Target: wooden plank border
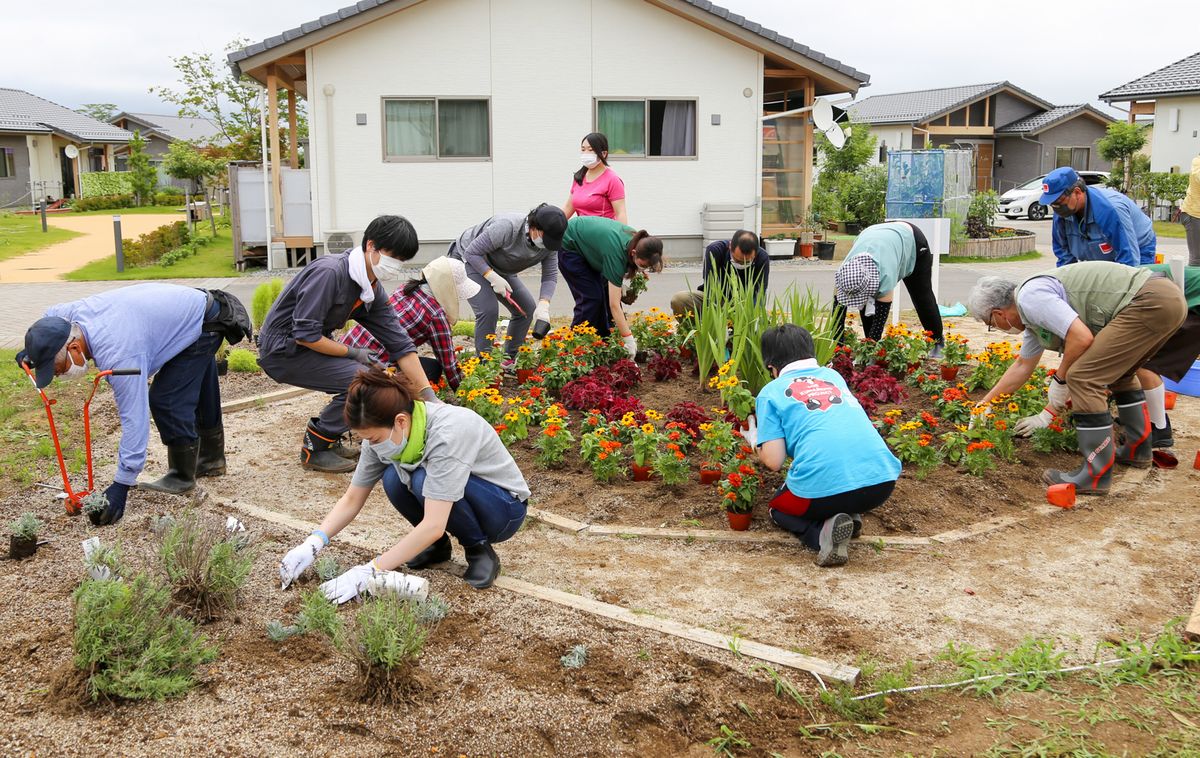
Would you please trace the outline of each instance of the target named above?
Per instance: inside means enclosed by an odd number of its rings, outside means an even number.
[[[223,413],[231,413],[296,397],[312,392],[312,390],[296,387],[291,387],[250,397],[223,402],[221,407]]]

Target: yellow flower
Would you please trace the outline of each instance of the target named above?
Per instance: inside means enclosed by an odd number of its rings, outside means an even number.
[[[641,429],[643,433],[647,434],[651,434],[655,432],[655,428],[651,423],[647,423],[642,425]]]
[[[661,420],[664,416],[659,412],[653,409],[649,409],[645,411],[646,419],[655,420]]]

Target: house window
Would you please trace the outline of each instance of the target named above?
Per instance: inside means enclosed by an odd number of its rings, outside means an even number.
[[[596,129],[608,137],[611,156],[630,157],[696,157],[697,100],[601,100],[596,103]]]
[[[482,99],[384,99],[384,156],[386,160],[490,158],[490,130],[489,101]]]
[[[1088,170],[1090,158],[1090,147],[1058,147],[1056,150],[1056,168],[1069,166],[1077,170]]]
[[[0,151],[0,178],[15,178],[14,152],[13,148],[2,148]]]

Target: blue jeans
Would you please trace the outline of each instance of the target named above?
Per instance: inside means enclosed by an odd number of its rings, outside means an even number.
[[[164,446],[184,446],[198,442],[198,430],[222,427],[220,392],[215,356],[223,340],[221,333],[203,332],[196,341],[165,363],[154,377],[149,392],[149,407]]]
[[[463,498],[453,503],[445,529],[465,547],[471,547],[485,543],[500,543],[510,538],[518,531],[526,516],[526,503],[515,499],[509,492],[490,482],[472,475],[468,479]],[[388,467],[382,480],[385,493],[398,512],[413,526],[420,524],[425,515],[423,491],[426,475],[425,468],[417,468],[410,476],[410,486],[404,486],[395,467]]]
[[[608,282],[599,271],[591,267],[580,253],[562,248],[558,253],[558,267],[563,278],[567,283],[575,302],[572,326],[576,326],[586,321],[597,330],[598,336],[607,337],[611,330],[611,315],[608,297]]]

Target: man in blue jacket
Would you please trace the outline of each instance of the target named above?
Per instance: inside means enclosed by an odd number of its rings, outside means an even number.
[[[751,291],[755,299],[767,291],[769,277],[770,261],[768,253],[761,247],[758,236],[752,231],[741,229],[735,232],[729,241],[719,240],[712,243],[705,250],[701,281],[697,290],[687,290],[675,293],[670,301],[674,315],[681,317],[689,313],[698,314],[704,301],[703,289],[711,274],[722,287],[728,290],[730,277],[739,277],[744,289]]]
[[[1151,221],[1131,199],[1115,189],[1087,186],[1072,167],[1063,167],[1050,172],[1044,180],[1040,202],[1054,210],[1052,233],[1052,247],[1059,266],[1086,260],[1108,261],[1133,266],[1155,263],[1156,238]]]

